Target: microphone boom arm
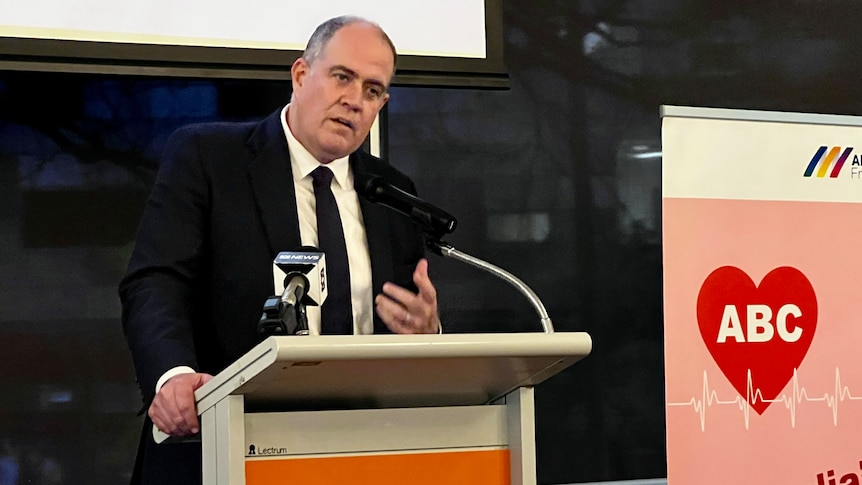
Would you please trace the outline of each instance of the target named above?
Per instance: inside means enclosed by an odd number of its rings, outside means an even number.
[[[449,244],[434,238],[428,236],[426,243],[430,249],[439,255],[457,260],[483,270],[502,279],[512,285],[528,299],[540,317],[540,322],[545,333],[554,333],[553,325],[549,316],[543,304],[535,292],[522,281],[507,271],[492,264],[458,250]]]

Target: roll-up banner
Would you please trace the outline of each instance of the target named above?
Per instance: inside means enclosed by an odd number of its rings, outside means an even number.
[[[857,245],[862,241],[862,117],[664,106],[662,110],[662,172],[664,313],[668,485],[787,484],[833,485],[862,484],[862,251]]]

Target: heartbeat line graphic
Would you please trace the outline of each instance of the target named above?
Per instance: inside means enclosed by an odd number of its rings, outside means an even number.
[[[795,428],[797,408],[798,404],[804,402],[823,402],[831,409],[834,427],[838,424],[838,406],[840,402],[849,401],[862,401],[862,396],[853,396],[849,387],[842,384],[839,370],[836,366],[835,373],[835,385],[833,393],[826,392],[821,396],[811,397],[805,387],[800,387],[796,368],[791,379],[792,386],[790,394],[782,394],[773,399],[764,399],[759,388],[755,389],[749,368],[747,375],[747,390],[745,398],[738,394],[733,400],[720,399],[716,390],[710,388],[706,370],[703,374],[703,384],[701,398],[693,397],[687,402],[668,402],[667,407],[691,407],[699,414],[701,431],[705,431],[706,409],[713,406],[737,406],[744,416],[745,428],[749,430],[751,407],[749,403],[753,404],[759,402],[772,403],[781,402],[789,411],[791,422],[791,427]]]

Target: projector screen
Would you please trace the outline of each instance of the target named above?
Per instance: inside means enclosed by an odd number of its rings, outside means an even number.
[[[292,61],[300,54],[315,27],[325,19],[344,14],[358,15],[379,23],[391,37],[399,53],[399,71],[396,84],[438,84],[493,85],[506,82],[502,58],[502,16],[500,0],[401,0],[397,2],[378,0],[359,2],[345,0],[295,1],[273,0],[184,0],[180,2],[165,0],[138,2],[110,0],[28,0],[6,5],[0,15],[0,68],[24,70],[53,70],[164,75],[258,78],[286,78]]]

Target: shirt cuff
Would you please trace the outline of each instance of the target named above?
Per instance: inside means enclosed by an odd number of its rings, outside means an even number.
[[[196,371],[190,367],[186,366],[178,366],[168,370],[162,375],[157,382],[155,389],[156,395],[165,383],[171,378],[181,374],[186,374],[195,373]]]

